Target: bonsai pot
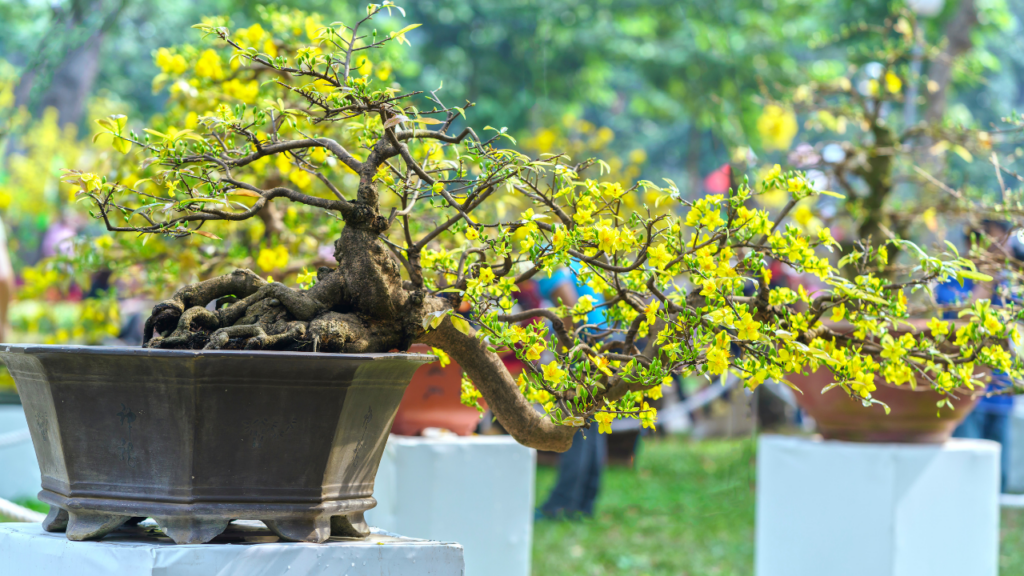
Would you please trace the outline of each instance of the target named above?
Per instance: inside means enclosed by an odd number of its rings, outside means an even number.
[[[417,370],[405,392],[398,409],[392,430],[395,434],[411,436],[419,435],[427,428],[441,428],[449,430],[460,436],[469,436],[475,431],[480,419],[480,414],[475,408],[466,406],[461,403],[462,368],[453,361],[443,367],[436,361],[422,366]],[[415,344],[410,348],[411,352],[429,353],[430,347],[420,344]]]
[[[942,443],[949,439],[957,426],[974,408],[979,398],[966,390],[955,391],[956,397],[941,395],[926,386],[918,386],[914,391],[907,382],[899,386],[891,385],[881,376],[876,376],[876,389],[871,396],[891,407],[891,413],[887,415],[881,406],[864,407],[860,402],[847,396],[841,389],[834,389],[822,394],[824,388],[836,380],[827,366],[809,375],[791,375],[786,378],[803,392],[795,394],[797,404],[815,420],[819,432],[825,439],[861,442]],[[946,397],[953,403],[954,411],[944,406],[940,411],[935,404]]]
[[[39,498],[52,506],[43,526],[48,531],[66,531],[69,540],[98,539],[122,524],[152,517],[176,543],[203,543],[215,538],[234,519],[261,520],[283,540],[322,542],[332,535],[358,537],[369,534],[362,513],[377,504],[372,495],[375,475],[402,393],[416,369],[435,358],[421,354],[317,354],[288,352],[171,350],[113,347],[4,345],[0,354],[15,379],[23,403],[43,479]]]
[[[822,436],[827,439],[861,442],[942,443],[949,439],[955,429],[974,408],[984,391],[984,387],[974,390],[958,389],[953,392],[956,397],[938,394],[925,384],[912,388],[908,382],[898,386],[889,383],[879,373],[875,380],[876,389],[871,396],[891,407],[891,413],[887,415],[881,406],[864,407],[860,402],[847,396],[841,389],[834,389],[822,394],[824,388],[836,381],[831,370],[823,366],[810,375],[790,375],[786,378],[804,392],[795,395],[797,404],[814,419]],[[926,324],[925,320],[911,320],[915,328],[892,331],[892,336],[897,339],[905,333],[923,330]],[[955,409],[937,408],[937,402],[948,398]],[[854,330],[847,322],[831,325],[836,330]],[[988,368],[977,368],[976,374],[990,374]],[[954,352],[953,348],[944,346],[946,352]]]

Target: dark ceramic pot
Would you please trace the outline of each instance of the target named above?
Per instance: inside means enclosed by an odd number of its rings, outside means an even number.
[[[117,347],[1,345],[0,356],[15,379],[25,410],[42,475],[40,499],[52,506],[43,528],[52,531],[66,530],[69,540],[97,539],[126,522],[152,517],[176,543],[203,543],[217,536],[232,519],[262,520],[283,540],[322,542],[330,536],[364,536],[369,533],[361,513],[377,504],[372,495],[375,474],[401,397],[415,370],[435,357],[421,354],[319,354],[280,352],[158,350]]]

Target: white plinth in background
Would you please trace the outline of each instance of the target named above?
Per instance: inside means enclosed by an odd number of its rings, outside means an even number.
[[[759,440],[757,463],[756,576],[997,576],[998,570],[999,521],[999,444],[990,441],[953,439],[942,445],[878,444],[853,443],[764,435]]]
[[[485,436],[430,438],[393,436],[389,438],[376,478],[374,496],[378,501],[378,506],[366,513],[367,523],[387,530],[419,538],[459,542],[465,549],[466,575],[471,576],[529,576],[533,521],[536,452],[520,445],[508,436]]]
[[[23,407],[19,404],[0,404],[0,498],[10,499],[35,498],[40,489],[41,479],[35,452],[31,440]]]
[[[47,533],[37,524],[14,523],[0,524],[0,573],[21,576],[110,576],[115,574],[137,576],[380,576],[463,576],[464,570],[461,545],[413,539],[377,531],[365,540],[332,539],[323,544],[280,543],[259,523],[232,524],[225,536],[236,535],[238,543],[215,543],[199,545],[176,545],[168,539],[143,536],[145,528],[116,531],[97,542],[71,542],[61,533]]]
[[[1006,492],[1017,494],[1024,494],[1024,396],[1015,396],[1014,401],[1014,406],[1010,416],[1010,428],[1009,453],[1006,487]]]

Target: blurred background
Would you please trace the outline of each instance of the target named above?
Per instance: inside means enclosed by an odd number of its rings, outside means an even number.
[[[407,35],[412,47],[372,73],[407,89],[441,89],[447,103],[474,102],[468,116],[473,127],[504,127],[528,151],[560,150],[605,158],[617,179],[672,182],[687,199],[724,191],[738,179],[737,164],[755,174],[777,163],[789,166],[841,165],[827,154],[855,155],[867,130],[857,113],[821,112],[802,91],[814,83],[849,77],[866,97],[886,89],[912,105],[888,101],[878,113],[883,124],[973,130],[972,146],[933,138],[925,161],[943,180],[983,196],[999,192],[994,171],[976,157],[1024,103],[1024,0],[589,0],[420,0],[404,3],[405,23],[423,23]],[[61,182],[62,170],[75,167],[116,170],[109,145],[95,145],[96,119],[115,113],[160,126],[174,92],[160,80],[172,64],[161,60],[161,47],[200,45],[200,34],[189,26],[208,16],[225,15],[237,30],[262,20],[264,6],[242,0],[0,0],[0,215],[8,256],[0,255],[0,314],[6,341],[105,344],[141,342],[141,325],[154,299],[205,273],[187,252],[167,252],[167,244],[133,248],[132,261],[116,258],[115,241],[74,200],[72,187]],[[784,390],[748,396],[692,379],[681,383],[664,402],[685,407],[664,411],[658,434],[637,442],[636,432],[610,446],[610,463],[594,517],[580,522],[549,520],[535,525],[533,567],[535,574],[751,574],[753,558],[754,434],[765,427],[813,432]],[[907,234],[925,240],[962,241],[957,218],[933,211],[928,188],[898,179],[888,200],[891,209],[905,212]],[[223,259],[285,280],[301,273],[267,236],[233,249]],[[859,216],[824,196],[821,204],[795,216],[808,228],[828,226],[840,241],[855,231]],[[365,6],[345,0],[276,1],[277,10],[319,14],[322,21],[349,21]],[[899,14],[913,22],[912,47],[900,57],[898,86],[883,72],[896,40],[881,29],[901,33]],[[1003,511],[1004,542],[1024,538],[1024,517]],[[1024,553],[1004,545],[1001,560],[1004,574],[1024,572]],[[1014,138],[1003,138],[996,145],[1007,167],[1024,155]],[[555,481],[555,470],[541,465],[536,485],[539,502]],[[0,384],[0,399],[17,402],[13,384],[7,375]],[[822,168],[820,176],[837,187],[843,175]]]

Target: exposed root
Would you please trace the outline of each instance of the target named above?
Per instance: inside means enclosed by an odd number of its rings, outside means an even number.
[[[408,290],[402,284],[398,265],[373,232],[347,227],[335,245],[339,268],[319,268],[315,285],[307,290],[291,288],[280,283],[267,283],[249,270],[241,270],[179,289],[171,298],[156,305],[146,327],[144,346],[158,348],[215,349],[254,349],[360,353],[407,349],[421,328],[423,295],[417,290]]]

